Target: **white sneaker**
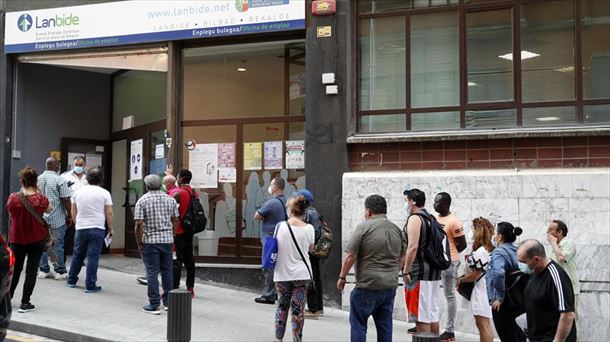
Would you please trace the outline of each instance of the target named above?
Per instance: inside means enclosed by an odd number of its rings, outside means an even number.
[[[47,272],[39,271],[38,276],[39,279],[52,278],[54,277],[53,273],[51,271]]]
[[[67,280],[68,276],[67,277],[67,273],[57,273],[54,275],[54,279],[57,280]]]

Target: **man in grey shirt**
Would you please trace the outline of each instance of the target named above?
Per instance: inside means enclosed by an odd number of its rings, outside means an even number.
[[[372,315],[376,324],[377,334],[377,340],[381,342],[392,342],[392,315],[396,290],[398,283],[398,275],[404,264],[406,248],[406,239],[402,230],[386,218],[387,204],[385,199],[378,195],[371,195],[365,199],[365,221],[357,226],[349,242],[337,285],[337,290],[342,291],[345,285],[348,272],[356,262],[356,288],[351,292],[350,301],[350,310],[351,342],[366,340],[368,318]]]

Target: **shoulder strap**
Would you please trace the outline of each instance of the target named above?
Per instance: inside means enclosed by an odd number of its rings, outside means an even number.
[[[313,280],[312,272],[311,272],[310,268],[305,259],[304,255],[301,250],[297,242],[291,227],[287,220],[285,221],[289,229],[293,242],[297,249],[302,259],[306,266],[310,276],[310,279]]]
[[[28,212],[38,221],[46,227],[47,223],[45,222],[40,214],[34,210],[30,203],[25,196],[22,191],[18,192],[20,200]]]
[[[286,212],[286,208],[283,201],[277,197],[273,197],[275,198],[281,203],[284,213],[286,223],[288,219],[288,217]]]

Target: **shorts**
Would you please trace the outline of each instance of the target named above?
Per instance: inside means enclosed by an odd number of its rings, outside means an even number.
[[[439,322],[440,316],[440,308],[438,299],[440,288],[440,281],[417,281],[414,286],[405,287],[405,296],[407,311],[408,322],[433,323]]]

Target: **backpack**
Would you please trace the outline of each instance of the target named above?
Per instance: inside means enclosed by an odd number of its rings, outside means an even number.
[[[207,219],[203,207],[198,199],[194,196],[194,192],[192,190],[190,193],[190,201],[183,218],[182,219],[182,227],[185,233],[192,234],[196,234],[201,232],[205,229],[207,224]]]
[[[518,270],[507,271],[505,275],[505,297],[502,306],[515,310],[517,314],[525,313],[525,298],[524,294],[525,288],[529,280],[530,275],[517,269]]]
[[[319,239],[315,242],[314,250],[311,254],[321,259],[325,259],[330,255],[332,250],[333,236],[332,232],[326,221],[320,216],[320,235]]]
[[[443,270],[448,269],[451,265],[451,259],[449,243],[445,232],[442,225],[437,221],[435,217],[426,212],[419,212],[414,214],[415,215],[419,216],[427,227],[427,237],[425,245],[423,247],[422,254],[425,261],[429,263],[432,268]]]

